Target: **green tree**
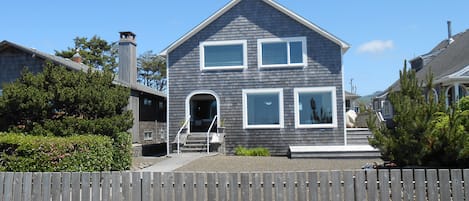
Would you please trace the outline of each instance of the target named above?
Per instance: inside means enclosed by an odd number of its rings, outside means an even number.
[[[151,51],[147,51],[141,55],[137,58],[138,80],[141,83],[145,85],[156,89],[159,91],[164,91],[166,88],[167,80],[166,71],[167,73],[166,66],[166,62],[165,58],[156,54]]]
[[[425,156],[424,148],[425,134],[428,128],[431,127],[435,112],[441,112],[445,110],[444,104],[436,102],[432,92],[430,94],[432,83],[431,75],[428,78],[425,85],[416,78],[416,74],[414,70],[407,70],[406,61],[404,61],[404,68],[400,73],[400,90],[390,92],[388,98],[394,109],[394,114],[393,118],[394,128],[389,128],[383,124],[376,126],[373,122],[367,123],[375,137],[369,140],[371,145],[380,149],[385,160],[395,161],[400,165],[423,165]]]
[[[74,40],[74,47],[68,47],[67,50],[59,51],[55,50],[55,55],[60,56],[64,58],[72,58],[77,52],[81,55],[83,64],[90,66],[96,69],[107,71],[115,71],[117,67],[116,59],[118,54],[115,41],[114,43],[110,43],[102,39],[98,36],[94,36],[90,39],[83,37],[76,37]]]
[[[132,120],[130,112],[122,110],[127,106],[130,93],[128,88],[113,84],[114,74],[110,72],[104,72],[89,70],[88,72],[74,71],[67,70],[63,67],[47,64],[42,72],[35,75],[25,70],[17,81],[10,84],[5,85],[2,96],[0,98],[0,116],[4,118],[5,124],[1,130],[13,129],[20,132],[33,133],[39,129],[53,135],[66,135],[92,133],[112,136],[116,132],[126,132],[132,125]],[[86,129],[86,125],[95,125]],[[70,127],[74,125],[75,129]]]

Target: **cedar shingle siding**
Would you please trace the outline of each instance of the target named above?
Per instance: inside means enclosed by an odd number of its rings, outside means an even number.
[[[308,28],[263,2],[258,0],[250,1],[242,1],[174,50],[168,53],[169,73],[169,124],[170,142],[172,142],[180,126],[179,122],[185,118],[185,102],[188,95],[192,92],[198,90],[212,90],[219,96],[220,118],[225,120],[226,133],[225,140],[227,153],[232,154],[236,146],[241,145],[247,147],[267,147],[273,155],[287,155],[288,145],[344,145],[343,103],[341,47],[337,44]],[[331,86],[336,87],[337,107],[337,128],[311,129],[295,129],[294,108],[294,88],[305,87],[324,87]],[[284,112],[285,127],[281,129],[243,129],[243,120],[242,89],[255,89],[258,88],[283,88]],[[289,68],[259,69],[257,58],[257,39],[267,38],[300,37],[301,35],[307,37],[308,66],[304,68]],[[206,41],[223,41],[226,40],[247,40],[248,58],[248,69],[242,70],[200,72],[199,53],[199,43]]]

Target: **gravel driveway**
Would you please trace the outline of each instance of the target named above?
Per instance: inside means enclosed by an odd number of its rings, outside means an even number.
[[[362,159],[290,159],[286,157],[256,157],[234,156],[215,155],[217,156],[209,156],[198,159],[190,163],[175,170],[177,172],[185,172],[189,171],[194,172],[202,171],[207,172],[243,172],[266,171],[299,171],[322,170],[336,170],[359,169],[367,163],[371,163],[375,162],[379,164],[384,162],[380,158]]]

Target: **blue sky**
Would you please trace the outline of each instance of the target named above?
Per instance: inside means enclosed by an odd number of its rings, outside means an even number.
[[[410,59],[427,52],[447,36],[447,20],[451,20],[453,35],[469,28],[469,1],[458,0],[454,1],[407,1],[401,0],[387,1],[365,0],[354,1],[332,0],[276,0],[281,4],[350,44],[352,48],[344,55],[345,88],[350,91],[350,78],[356,86],[358,95],[366,95],[386,88],[398,78],[399,71],[403,66],[404,59]],[[149,50],[159,52],[226,4],[230,0],[147,0],[135,1],[109,0],[93,1],[89,0],[73,1],[50,0],[46,2],[40,1],[15,0],[2,2],[2,11],[0,15],[3,24],[0,33],[0,40],[7,40],[53,54],[55,50],[63,50],[73,46],[73,37],[90,37],[97,35],[108,41],[118,41],[118,31],[131,31],[137,34],[138,54]]]

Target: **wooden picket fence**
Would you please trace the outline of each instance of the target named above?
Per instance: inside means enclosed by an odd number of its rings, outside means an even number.
[[[142,201],[162,200],[167,201],[213,201],[218,200],[241,201],[311,201],[328,200],[337,201],[341,200],[352,201],[399,200],[460,201],[469,200],[469,169],[438,169],[395,169],[389,170],[322,171],[300,172],[263,172],[235,173],[169,172],[165,173],[157,172],[102,172],[44,173],[0,172],[0,199],[6,201],[26,200],[78,201],[103,200],[119,201],[123,200]]]

